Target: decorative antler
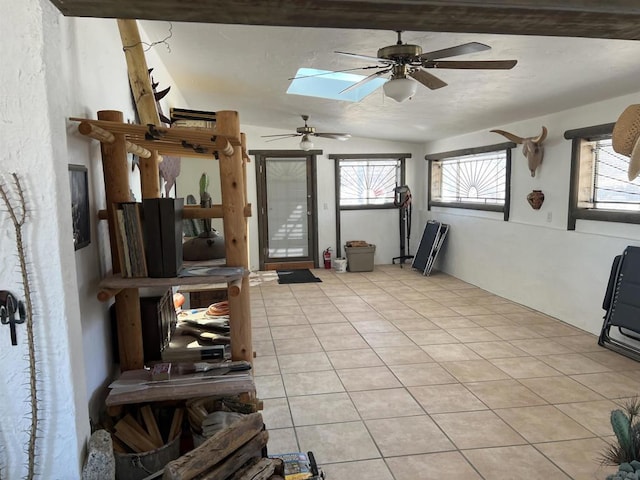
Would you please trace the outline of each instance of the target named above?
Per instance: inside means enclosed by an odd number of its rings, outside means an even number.
[[[546,139],[548,131],[546,127],[542,126],[542,132],[536,137],[521,137],[503,130],[494,129],[490,132],[497,133],[518,144],[523,144],[522,152],[528,161],[528,166],[533,178],[535,175],[535,171],[542,162],[544,153],[542,143]]]

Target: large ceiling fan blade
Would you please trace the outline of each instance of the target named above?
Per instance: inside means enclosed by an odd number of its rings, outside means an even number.
[[[366,60],[380,62],[389,65],[395,64],[396,62],[394,60],[376,57],[362,55],[338,51],[333,52],[335,53],[347,56],[354,58]]]
[[[318,137],[329,138],[343,141],[348,139],[351,138],[351,134],[341,133],[320,133],[316,132],[318,133],[311,134]]]
[[[423,68],[433,68],[456,69],[484,69],[507,70],[512,68],[517,64],[517,60],[497,60],[495,61],[430,61],[423,64]]]
[[[363,70],[377,68],[384,68],[383,66],[377,65],[373,65],[371,66],[359,67],[347,69],[328,71],[311,75],[307,75],[288,78],[289,81],[293,80],[297,80],[301,79],[318,77],[322,76],[331,75],[337,73],[351,72],[352,71]]]
[[[268,141],[270,141],[275,140],[292,137],[303,135],[298,133],[294,133],[292,134],[284,134],[266,135],[262,135],[261,138],[267,138],[271,137],[273,139]]]
[[[374,73],[369,75],[360,81],[353,84],[339,92],[340,94],[345,93],[360,87],[369,82],[379,77],[384,74],[388,73],[391,69],[385,69]]]
[[[473,53],[482,51],[491,50],[490,46],[477,42],[470,42],[468,43],[444,49],[424,53],[419,56],[424,61],[428,61],[437,59]]]
[[[448,85],[447,83],[435,76],[421,69],[418,69],[408,73],[410,76],[428,88],[433,90],[441,88]]]

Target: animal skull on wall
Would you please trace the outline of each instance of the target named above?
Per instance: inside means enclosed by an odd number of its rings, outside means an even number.
[[[528,167],[531,172],[531,176],[534,177],[536,168],[542,163],[544,151],[542,144],[547,135],[547,131],[546,127],[542,126],[542,131],[540,135],[536,137],[528,137],[524,138],[502,130],[490,130],[504,136],[515,143],[523,145],[522,152],[528,161]]]

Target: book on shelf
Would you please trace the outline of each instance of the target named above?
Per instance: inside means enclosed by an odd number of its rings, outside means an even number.
[[[136,202],[124,202],[115,204],[116,241],[118,253],[120,258],[120,268],[123,277],[146,277],[148,273],[145,252],[145,248],[143,234],[142,217],[140,209],[140,204]]]
[[[146,248],[146,257],[149,275],[151,277],[176,277],[182,268],[183,255],[182,250],[182,227],[184,198],[154,198],[143,200],[145,244]]]

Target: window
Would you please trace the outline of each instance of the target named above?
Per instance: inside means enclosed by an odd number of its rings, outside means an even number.
[[[568,226],[568,230],[575,230],[576,220],[580,219],[632,223],[640,223],[640,180],[629,181],[627,176],[629,158],[614,151],[612,147],[611,135],[614,124],[607,124],[574,130],[565,132],[565,138],[573,140]]]
[[[429,162],[429,209],[433,206],[439,206],[504,212],[504,220],[508,220],[509,204],[510,182],[511,148],[516,146],[512,143],[501,144],[430,155],[425,157]]]
[[[398,208],[394,205],[395,187],[404,184],[405,172],[405,158],[410,157],[410,154],[386,155],[362,155],[330,155],[336,162],[336,196],[337,204],[341,210],[355,209]]]

